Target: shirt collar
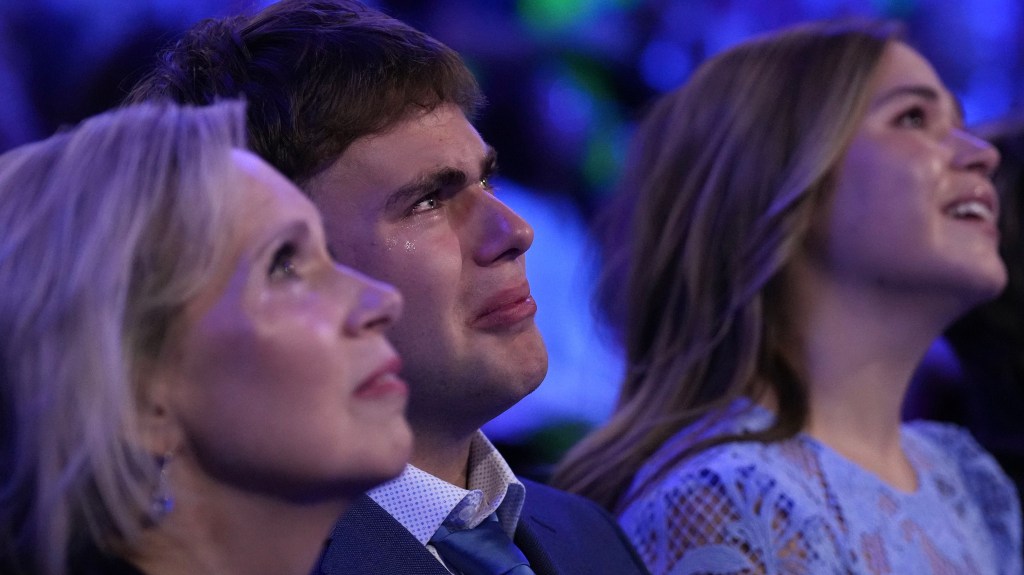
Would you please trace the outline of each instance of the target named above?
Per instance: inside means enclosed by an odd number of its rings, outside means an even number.
[[[411,465],[407,465],[401,476],[368,492],[369,496],[405,527],[424,546],[445,520],[458,508],[452,519],[464,528],[473,528],[495,511],[504,531],[513,538],[525,497],[525,486],[519,482],[505,460],[481,431],[477,431],[471,442],[468,466],[468,489],[451,484]]]

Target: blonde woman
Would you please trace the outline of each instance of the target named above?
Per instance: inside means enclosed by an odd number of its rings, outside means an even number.
[[[360,492],[399,473],[409,457],[411,436],[403,414],[408,391],[397,375],[400,363],[383,335],[402,305],[396,291],[331,262],[317,212],[292,184],[244,148],[244,106],[225,102],[205,109],[146,104],[98,116],[67,132],[0,156],[0,410],[0,572],[50,575],[115,573],[308,574],[334,522]]]
[[[685,86],[661,99],[640,129],[624,189],[635,191],[630,233],[614,261],[628,269],[624,318],[629,368],[614,418],[569,454],[555,482],[618,511],[624,529],[654,573],[1006,573],[1021,573],[1020,513],[1015,491],[992,458],[961,429],[937,424],[900,425],[900,407],[911,373],[932,340],[955,318],[1001,291],[1007,274],[998,254],[997,201],[990,177],[1000,158],[993,148],[965,131],[959,105],[925,59],[881,25],[815,24],[782,31],[737,46],[705,62]]]

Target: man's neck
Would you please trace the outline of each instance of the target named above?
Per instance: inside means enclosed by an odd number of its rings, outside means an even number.
[[[468,489],[468,472],[470,448],[474,434],[456,438],[449,437],[440,438],[426,434],[417,433],[415,437],[415,447],[410,462],[414,466],[432,475],[457,486]]]

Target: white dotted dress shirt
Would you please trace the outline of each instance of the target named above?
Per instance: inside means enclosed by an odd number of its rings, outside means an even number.
[[[411,465],[407,465],[401,476],[368,492],[369,496],[400,523],[443,564],[436,551],[427,543],[444,521],[451,515],[456,528],[474,528],[495,511],[503,530],[513,538],[525,498],[525,486],[516,477],[500,454],[482,432],[478,431],[472,440],[469,457],[468,490],[449,483]]]

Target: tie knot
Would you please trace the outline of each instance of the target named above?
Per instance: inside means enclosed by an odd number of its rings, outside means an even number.
[[[534,575],[526,558],[504,531],[497,519],[496,515],[492,513],[476,528],[453,530],[444,523],[433,536],[430,541],[449,569],[461,575]]]

